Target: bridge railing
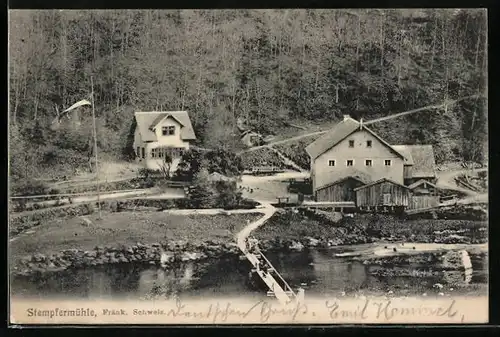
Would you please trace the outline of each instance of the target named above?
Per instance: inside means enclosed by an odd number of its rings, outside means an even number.
[[[296,295],[292,288],[291,287],[284,279],[281,275],[271,263],[259,249],[258,252],[259,254],[263,259],[275,272],[275,273],[281,281],[282,281],[285,288],[285,292],[291,292],[291,294],[295,297]]]

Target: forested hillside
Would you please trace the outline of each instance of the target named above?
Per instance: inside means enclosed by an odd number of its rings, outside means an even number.
[[[52,11],[12,11],[9,18],[10,94],[10,142],[11,176],[16,177],[40,175],[44,172],[85,165],[91,149],[91,123],[85,119],[79,132],[66,130],[50,131],[48,126],[56,114],[81,99],[88,99],[91,91],[90,77],[93,76],[100,149],[109,155],[126,156],[134,110],[188,110],[201,145],[211,148],[234,143],[236,119],[240,117],[262,132],[277,131],[284,121],[329,121],[341,119],[344,113],[367,120],[461,97],[486,93],[487,29],[486,12],[478,10],[200,10]],[[435,145],[437,160],[454,159],[481,160],[485,153],[487,115],[485,98],[474,98],[440,109],[422,112],[371,126],[392,143],[429,143]]]

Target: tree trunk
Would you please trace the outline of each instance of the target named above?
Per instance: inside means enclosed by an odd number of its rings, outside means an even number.
[[[432,48],[431,52],[430,69],[431,71],[433,68],[433,66],[435,54],[435,46],[437,37],[438,21],[437,17],[436,15],[434,26],[435,27],[433,32]]]
[[[357,76],[358,74],[358,69],[359,57],[359,53],[361,36],[361,20],[360,16],[358,16],[357,35],[356,55],[356,59],[355,70]]]
[[[381,56],[380,61],[381,73],[383,76],[384,64],[384,25],[385,17],[386,16],[382,15],[380,33],[380,42]]]

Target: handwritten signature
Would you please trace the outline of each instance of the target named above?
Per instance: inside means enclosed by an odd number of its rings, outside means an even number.
[[[244,320],[251,315],[258,318],[261,323],[273,322],[275,317],[280,317],[289,322],[297,321],[298,317],[309,317],[316,316],[322,309],[326,310],[327,316],[333,321],[351,319],[349,320],[362,321],[371,318],[375,318],[378,320],[390,321],[400,317],[429,316],[455,318],[459,313],[455,306],[457,301],[451,300],[447,306],[425,306],[424,304],[412,307],[398,306],[390,300],[378,301],[366,299],[363,304],[354,308],[350,307],[343,307],[342,302],[335,300],[326,300],[324,303],[324,308],[314,306],[314,310],[306,304],[298,302],[291,302],[284,306],[277,303],[270,302],[263,300],[259,300],[247,309],[237,308],[230,302],[210,304],[207,309],[199,310],[195,311],[187,309],[186,305],[178,298],[175,303],[175,307],[166,312],[166,316],[191,318],[201,320],[208,320],[214,323],[223,323],[234,317]],[[465,317],[462,315],[462,322]]]

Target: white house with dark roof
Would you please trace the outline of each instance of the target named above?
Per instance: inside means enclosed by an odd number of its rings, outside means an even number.
[[[311,177],[313,188],[313,193],[317,201],[356,201],[355,190],[359,190],[360,186],[383,180],[387,183],[376,185],[373,189],[365,190],[371,193],[377,193],[381,196],[368,196],[376,200],[404,200],[398,197],[386,195],[401,185],[408,185],[420,179],[427,179],[431,180],[435,177],[434,168],[434,157],[431,145],[392,146],[365,125],[346,115],[342,121],[315,141],[306,147],[306,151],[309,155],[311,160]]]
[[[145,168],[154,169],[160,169],[165,161],[166,153],[172,158],[171,171],[175,170],[183,153],[189,149],[190,145],[196,138],[188,113],[185,111],[173,111],[161,112],[153,111],[151,112],[135,112],[136,127],[134,135],[134,147],[137,161],[143,164]]]

